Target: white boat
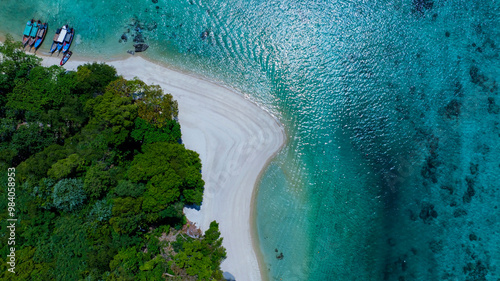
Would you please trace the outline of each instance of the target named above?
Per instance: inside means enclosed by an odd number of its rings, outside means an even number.
[[[63,26],[60,32],[59,36],[57,40],[58,45],[57,46],[57,51],[59,51],[60,52],[63,46],[65,38],[68,32],[68,26],[66,25],[64,26]]]
[[[63,26],[59,34],[59,36],[57,40],[58,43],[62,43],[64,40],[68,30],[67,31],[67,26]]]

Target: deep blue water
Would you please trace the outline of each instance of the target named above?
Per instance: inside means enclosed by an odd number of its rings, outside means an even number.
[[[419,0],[393,1],[161,1],[36,1],[2,1],[0,5],[1,32],[20,33],[27,18],[44,16],[51,26],[71,23],[79,35],[73,49],[75,53],[110,58],[125,54],[139,25],[149,47],[148,57],[206,76],[239,89],[280,118],[289,133],[289,141],[263,175],[257,199],[257,229],[266,272],[271,280],[499,280],[500,272],[500,111],[498,81],[500,77],[500,5],[499,1]],[[125,31],[128,41],[117,42]]]

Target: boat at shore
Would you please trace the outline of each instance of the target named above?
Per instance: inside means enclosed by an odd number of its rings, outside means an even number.
[[[34,23],[30,33],[30,37],[28,41],[28,44],[31,48],[34,45],[38,32],[39,29],[42,24],[40,20],[39,20],[35,23]]]
[[[69,49],[71,45],[72,41],[74,37],[74,28],[70,28],[69,32],[66,35],[63,44],[62,48],[62,52],[64,53],[68,52]]]
[[[57,41],[59,37],[60,33],[62,29],[63,28],[58,28],[56,31],[55,35],[53,39],[53,42],[49,51],[51,53],[55,52],[56,48],[57,50],[58,41]]]
[[[61,52],[64,42],[64,41],[68,32],[68,26],[66,25],[62,27],[59,35],[57,41],[58,42],[57,47],[57,51]]]
[[[25,29],[23,33],[23,41],[22,39],[23,46],[25,46],[27,45],[30,38],[31,31],[35,22],[33,18],[32,20],[28,21],[26,25]]]
[[[68,61],[72,54],[71,50],[70,52],[69,50],[68,52],[66,52],[60,62],[60,66],[62,66]]]
[[[48,28],[48,24],[46,23],[45,23],[41,25],[38,31],[37,36],[35,40],[34,47],[36,51],[39,48],[45,37],[47,33]]]

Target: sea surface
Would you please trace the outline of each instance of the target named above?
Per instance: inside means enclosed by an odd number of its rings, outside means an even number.
[[[254,0],[227,1],[173,0],[70,0],[2,0],[0,4],[0,34],[10,33],[19,40],[26,21],[34,17],[48,22],[50,27],[48,39],[38,52],[47,53],[56,27],[67,23],[75,28],[77,35],[72,51],[76,54],[104,59],[113,59],[126,56],[138,34],[150,45],[145,56],[185,71],[193,72],[238,89],[280,119],[286,126],[289,141],[263,174],[256,201],[256,223],[259,243],[263,256],[263,269],[269,280],[496,280],[500,277],[500,63],[500,2],[495,0],[406,0],[338,1],[288,0],[276,1]]]

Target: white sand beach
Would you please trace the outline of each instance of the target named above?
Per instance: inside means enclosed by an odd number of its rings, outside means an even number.
[[[125,60],[106,62],[115,67],[118,73],[128,79],[137,77],[147,83],[160,85],[164,91],[172,94],[179,104],[179,121],[181,125],[183,142],[187,148],[197,151],[200,155],[203,167],[202,174],[205,184],[203,203],[200,210],[184,208],[187,218],[195,223],[203,230],[208,229],[210,222],[217,219],[224,240],[223,244],[227,251],[227,258],[222,264],[222,270],[231,274],[239,281],[262,279],[252,237],[251,217],[253,192],[260,173],[274,154],[278,151],[285,141],[284,129],[277,119],[261,108],[248,100],[241,94],[220,85],[155,64],[135,55]],[[71,59],[65,66],[66,69],[74,69],[85,62]],[[60,58],[43,57],[45,66],[59,64]]]

